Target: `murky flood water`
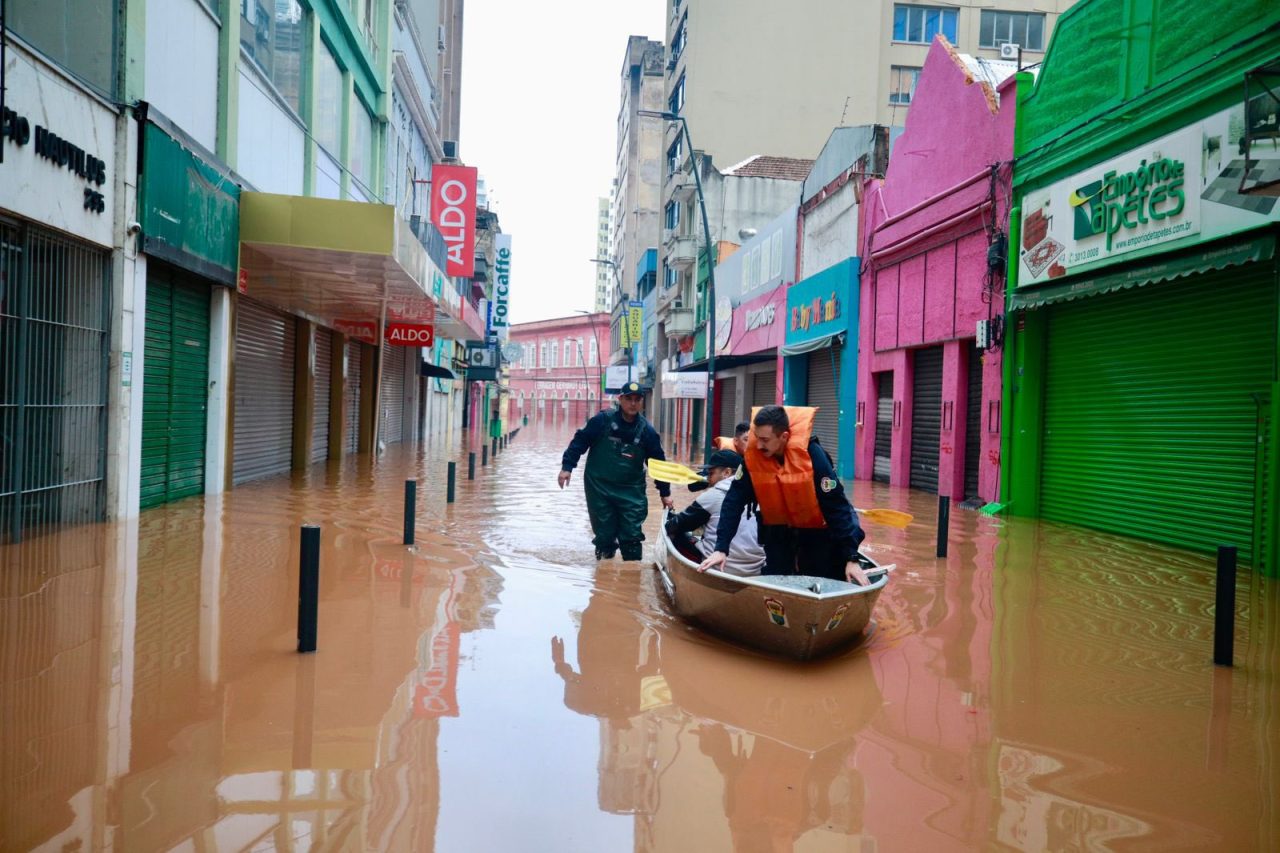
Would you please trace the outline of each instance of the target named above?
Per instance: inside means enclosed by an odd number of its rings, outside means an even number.
[[[75,529],[0,549],[0,849],[534,851],[1280,849],[1280,585],[1241,575],[1235,670],[1211,666],[1212,559],[1067,528],[953,511],[950,557],[935,560],[934,498],[857,482],[854,503],[912,511],[917,522],[904,531],[868,524],[868,553],[899,566],[876,609],[877,631],[864,649],[814,664],[785,664],[725,645],[671,616],[649,565],[594,562],[579,475],[563,493],[553,483],[568,430],[532,424],[470,483],[461,452],[457,504],[444,505],[444,447],[390,451],[375,469],[350,463],[149,511],[132,524]],[[298,524],[323,524],[319,653],[296,655]],[[422,478],[416,550],[399,545],[403,478]],[[651,541],[658,522],[656,497],[647,527]]]

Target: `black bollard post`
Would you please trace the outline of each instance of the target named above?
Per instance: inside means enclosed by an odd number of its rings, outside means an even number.
[[[481,467],[487,466],[488,460],[489,450],[487,445],[482,446],[481,459]]]
[[[404,512],[403,545],[413,545],[415,540],[416,504],[416,480],[410,479],[405,481],[404,488]]]
[[[938,511],[938,523],[936,556],[940,558],[948,557],[948,539],[950,496],[939,496]]]
[[[303,525],[301,529],[300,548],[300,570],[297,633],[299,653],[316,652],[317,644],[318,597],[319,577],[320,531],[318,525]]]
[[[448,461],[447,480],[447,503],[453,503],[455,500],[456,478],[456,462]]]
[[[1215,665],[1231,667],[1233,663],[1234,626],[1237,558],[1237,548],[1233,546],[1219,546],[1217,564],[1214,627],[1213,661]]]
[[[468,459],[468,480],[475,480],[476,458],[476,454],[470,451]]]
[[[490,454],[491,458],[496,458],[499,449],[498,446],[497,438],[495,437],[491,439],[491,447]]]

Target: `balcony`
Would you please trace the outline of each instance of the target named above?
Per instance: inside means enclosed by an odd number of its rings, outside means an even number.
[[[665,332],[668,338],[675,338],[686,337],[693,334],[695,329],[695,321],[693,308],[671,308],[667,315],[665,323]]]
[[[672,173],[667,182],[671,200],[683,202],[693,198],[696,192],[696,185],[694,177],[689,171],[683,169],[677,172]]]
[[[672,268],[684,270],[690,269],[697,263],[697,248],[695,239],[691,236],[677,234],[666,244],[667,262]]]

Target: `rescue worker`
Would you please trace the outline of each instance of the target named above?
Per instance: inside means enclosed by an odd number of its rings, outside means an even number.
[[[682,513],[669,515],[664,523],[664,529],[672,542],[697,555],[696,560],[705,559],[716,547],[718,523],[724,498],[731,486],[733,476],[742,463],[742,457],[731,450],[718,450],[711,454],[705,475],[711,488],[695,499]],[[749,507],[746,523],[740,524],[737,534],[733,539],[724,570],[730,574],[748,576],[759,575],[767,559],[757,540],[757,526]],[[690,534],[700,528],[703,533],[695,539]]]
[[[741,456],[745,454],[751,424],[747,421],[737,423],[733,437],[719,436],[713,440],[713,450],[730,450]]]
[[[572,471],[583,453],[587,453],[584,486],[597,559],[611,559],[620,547],[622,560],[642,560],[643,524],[649,510],[645,492],[645,461],[650,458],[665,460],[660,438],[642,414],[645,388],[635,382],[628,382],[618,396],[616,409],[598,412],[577,432],[564,453],[558,483],[562,489],[569,483]],[[673,508],[669,483],[655,481],[663,506]]]
[[[768,559],[763,574],[802,574],[820,576],[867,585],[869,580],[857,560],[857,550],[865,536],[828,456],[811,430],[816,407],[763,406],[754,415],[752,435],[744,460],[721,506],[715,551],[699,566],[699,571],[723,567],[745,507],[754,500],[759,506],[759,539]]]

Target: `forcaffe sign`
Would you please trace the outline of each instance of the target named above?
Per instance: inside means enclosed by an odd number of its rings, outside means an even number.
[[[496,256],[495,267],[496,278],[495,297],[493,305],[492,326],[499,339],[505,341],[509,336],[509,294],[512,253],[512,239],[510,234],[496,234],[495,239],[495,252]]]

